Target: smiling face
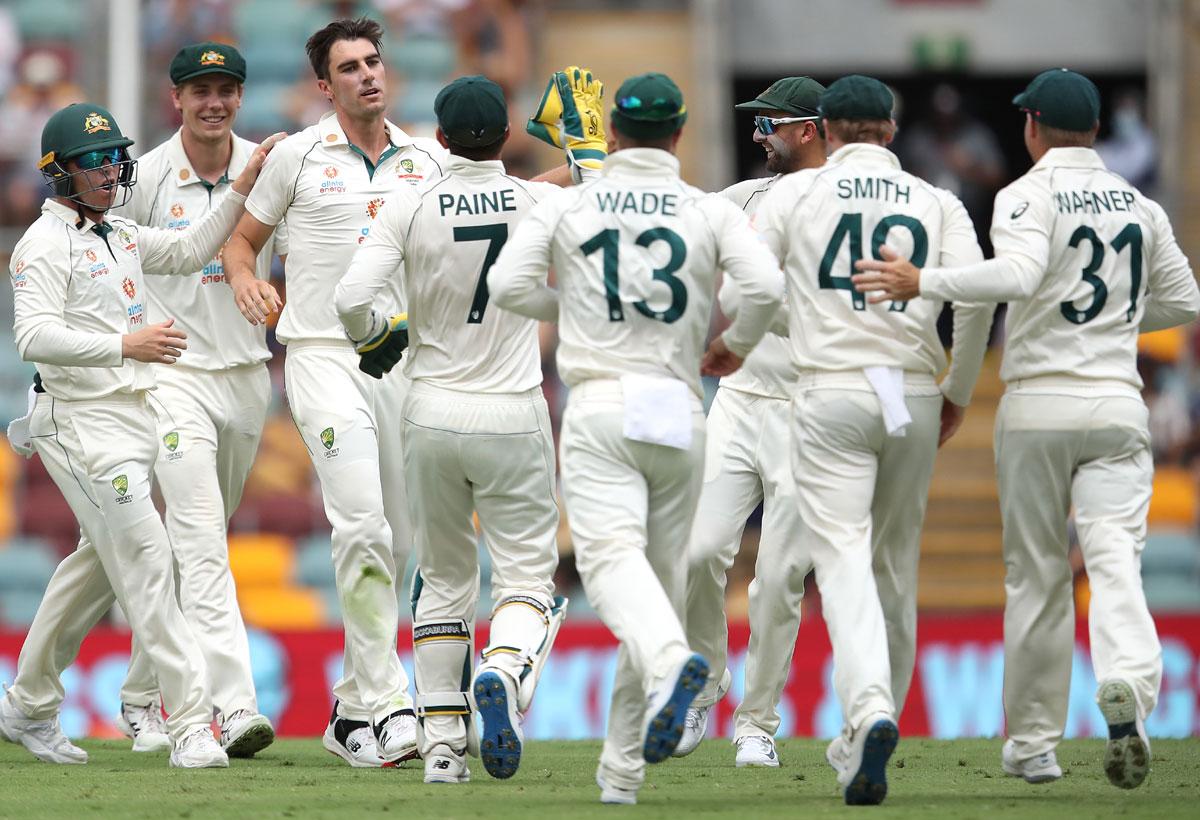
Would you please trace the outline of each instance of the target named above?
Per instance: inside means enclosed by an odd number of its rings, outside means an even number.
[[[214,143],[228,140],[243,94],[243,86],[233,77],[223,74],[206,74],[186,81],[172,90],[172,97],[175,106],[182,116],[184,128],[192,138],[200,142]]]
[[[337,113],[356,120],[372,119],[382,116],[386,108],[386,74],[384,65],[375,45],[368,39],[338,40],[330,48],[328,66],[328,79],[318,79],[318,88],[331,100]]]
[[[773,134],[765,135],[755,127],[752,139],[762,146],[766,155],[765,167],[769,173],[789,173],[805,166],[799,161],[803,145],[813,140],[817,136],[815,122],[798,122],[776,125]],[[797,116],[780,110],[765,110],[757,113],[770,118],[784,118]]]

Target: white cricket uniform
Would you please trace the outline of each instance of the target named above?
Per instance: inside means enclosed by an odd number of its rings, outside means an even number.
[[[76,515],[82,532],[79,546],[55,571],[23,646],[10,696],[25,715],[46,720],[55,716],[65,694],[59,676],[74,659],[84,636],[117,598],[146,652],[161,688],[169,732],[177,742],[191,729],[212,722],[212,707],[205,659],[177,600],[171,544],[151,498],[151,473],[159,452],[155,418],[147,393],[154,388],[157,367],[122,357],[122,336],[147,326],[146,295],[143,273],[170,273],[194,270],[215,254],[238,220],[244,198],[232,192],[194,231],[182,233],[140,226],[116,216],[95,227],[89,220],[78,226],[75,209],[48,198],[38,219],[17,243],[10,266],[14,291],[14,338],[23,359],[37,364],[43,387],[30,419],[31,443]]]
[[[763,515],[754,576],[749,588],[750,640],[746,655],[744,695],[734,714],[735,736],[774,735],[781,721],[776,709],[789,673],[799,623],[804,577],[812,563],[802,551],[789,447],[790,405],[796,374],[787,338],[769,331],[737,371],[722,379],[708,414],[704,482],[690,539],[686,626],[689,645],[712,663],[710,680],[692,705],[699,707],[715,705],[727,660],[728,632],[725,610],[726,574],[736,558],[747,518],[761,502]],[[751,217],[766,194],[782,176],[739,182],[721,192]],[[723,286],[718,297],[727,316],[735,310],[729,298],[736,288]],[[786,309],[781,309],[775,320],[786,319]]]
[[[247,203],[247,212],[266,225],[288,224],[287,298],[277,329],[277,337],[288,346],[284,377],[290,409],[320,479],[326,514],[332,526],[332,550],[346,637],[343,678],[333,687],[341,717],[378,723],[397,710],[413,708],[406,675],[396,653],[398,613],[397,589],[412,546],[399,445],[400,411],[407,383],[398,373],[377,381],[358,369],[359,358],[345,334],[334,307],[334,290],[381,208],[402,190],[440,178],[445,151],[432,140],[414,139],[388,122],[390,145],[375,166],[350,142],[331,111],[315,125],[285,139],[274,148]],[[378,301],[384,316],[399,312],[403,302],[400,279],[388,281]]]
[[[180,599],[207,662],[214,706],[227,716],[243,708],[257,713],[248,642],[228,561],[227,522],[237,508],[261,438],[271,394],[265,326],[251,326],[241,314],[226,283],[219,254],[189,276],[151,277],[147,282],[147,312],[151,323],[171,318],[187,333],[187,351],[175,365],[155,367],[157,386],[151,400],[158,416],[160,449],[154,475],[166,505],[165,522],[180,573]],[[233,151],[228,169],[214,186],[197,175],[185,152],[181,132],[138,159],[139,181],[128,204],[115,213],[139,224],[185,232],[229,195],[230,183],[245,167],[257,145],[233,135]],[[159,690],[148,658],[138,641],[133,642],[129,672],[120,695],[124,703],[143,704],[154,701]],[[269,279],[272,254],[286,254],[284,230],[279,229],[257,259],[257,277]]]
[[[1136,366],[1138,333],[1187,323],[1200,312],[1200,292],[1163,209],[1105,167],[1098,154],[1090,148],[1054,148],[996,197],[991,235],[997,258],[966,269],[922,271],[922,297],[1008,301],[1007,340],[1001,372],[1007,388],[998,413],[995,442],[1006,568],[1004,701],[1008,736],[1015,741],[1018,760],[1052,751],[1064,733],[1074,639],[1074,611],[1066,523],[1072,504],[1091,591],[1089,613],[1091,652],[1097,681],[1122,678],[1134,688],[1140,717],[1145,718],[1155,707],[1162,673],[1161,649],[1139,580],[1153,474],[1147,416]]]
[[[644,778],[643,721],[647,694],[690,653],[681,623],[686,594],[686,544],[701,486],[705,436],[699,370],[718,270],[724,270],[741,291],[742,310],[723,338],[731,351],[744,358],[764,334],[783,293],[779,270],[739,209],[726,199],[704,193],[680,181],[678,160],[666,151],[631,147],[608,156],[600,179],[556,194],[533,209],[502,252],[489,281],[494,303],[531,317],[559,320],[558,369],[570,392],[561,432],[561,464],[564,493],[578,568],[591,605],[622,643],[600,771],[609,785],[636,790]],[[547,268],[554,266],[559,290],[546,288]]]
[[[853,263],[886,243],[919,259],[951,264],[982,259],[972,224],[958,198],[903,171],[895,155],[881,146],[857,143],[835,150],[824,167],[789,175],[774,186],[754,218],[772,250],[783,260],[790,301],[789,336],[798,371],[791,445],[805,549],[814,566],[835,657],[834,682],[850,733],[873,713],[899,714],[910,682],[915,655],[917,571],[920,535],[939,432],[942,396],[960,405],[967,404],[981,365],[992,309],[981,305],[960,305],[955,316],[955,356],[940,390],[936,378],[947,362],[935,325],[943,304],[929,301],[872,305],[850,285]],[[892,386],[874,389],[867,369]],[[912,417],[904,436],[899,434],[905,412]]]
[[[337,289],[337,309],[351,337],[370,338],[382,317],[371,312],[372,299],[388,280],[402,269],[407,303],[409,343],[405,368],[410,386],[403,413],[403,457],[420,583],[413,595],[415,640],[419,641],[425,625],[466,624],[471,634],[479,591],[477,540],[472,515],[476,510],[492,562],[493,620],[484,659],[519,681],[545,638],[548,614],[554,605],[552,576],[557,564],[554,448],[548,410],[543,394],[537,322],[488,304],[488,274],[496,258],[521,219],[558,186],[509,177],[500,161],[473,161],[452,155],[444,164],[445,176],[416,195],[387,204]],[[418,646],[415,669],[418,698],[459,691],[469,676],[471,647],[465,644],[462,660],[451,654],[449,668],[423,660]],[[466,728],[459,716],[423,716],[422,756],[441,743],[462,753],[467,745]]]

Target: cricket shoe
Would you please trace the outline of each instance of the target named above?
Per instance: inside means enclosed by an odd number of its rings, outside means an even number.
[[[412,709],[401,709],[391,714],[373,727],[377,754],[387,764],[394,765],[418,757],[417,720]]]
[[[425,771],[424,776],[424,782],[428,784],[453,783],[467,783],[470,779],[470,772],[466,762],[465,753],[457,753],[446,744],[438,744],[424,758]]]
[[[688,708],[706,683],[709,670],[708,662],[701,655],[693,653],[684,658],[676,669],[662,679],[657,690],[653,691],[648,698],[646,712],[648,718],[646,723],[643,756],[647,763],[658,763],[668,758],[676,749],[681,739]]]
[[[882,803],[887,793],[886,766],[899,740],[898,726],[888,714],[877,713],[866,718],[860,725],[850,740],[846,766],[838,775],[838,784],[844,788],[844,800],[847,805],[877,805]]]
[[[723,674],[717,690],[715,703],[705,706],[692,706],[687,709],[682,737],[672,756],[677,757],[683,757],[695,750],[706,735],[710,710],[722,699],[730,687],[731,683],[731,673],[727,667]]]
[[[376,739],[370,724],[364,721],[350,720],[337,714],[337,703],[322,739],[322,744],[326,750],[340,757],[351,766],[357,768],[377,768],[389,765],[378,755]]]
[[[230,765],[228,756],[216,740],[209,725],[199,725],[190,730],[174,747],[170,756],[170,766],[180,768],[226,768]]]
[[[1049,782],[1060,779],[1063,774],[1053,750],[1022,760],[1017,760],[1015,741],[1011,739],[1005,741],[1002,750],[1002,769],[1007,776],[1021,777],[1031,784],[1037,784]]]
[[[220,743],[230,757],[239,758],[248,758],[270,745],[275,740],[275,731],[269,719],[264,715],[245,709],[238,709],[220,722]]]
[[[480,740],[480,755],[486,771],[494,778],[505,779],[512,777],[517,771],[521,759],[523,739],[517,705],[516,686],[507,674],[498,670],[490,669],[478,674],[472,687],[472,696],[482,723],[482,732]]]
[[[48,763],[65,764],[85,764],[88,759],[87,753],[72,743],[62,732],[57,715],[50,720],[33,720],[24,715],[6,693],[0,700],[0,736],[11,742],[21,744],[38,759]]]
[[[1107,724],[1109,735],[1104,758],[1104,769],[1110,783],[1120,788],[1131,789],[1138,787],[1145,779],[1149,771],[1151,755],[1149,740],[1145,733],[1143,722],[1138,713],[1136,701],[1131,685],[1124,680],[1114,679],[1099,684],[1097,695],[1097,702]]]
[[[763,735],[750,735],[735,739],[734,744],[736,748],[735,764],[737,768],[748,767],[767,767],[778,768],[780,764],[773,738]]]
[[[122,703],[120,712],[115,721],[117,728],[133,741],[132,751],[137,752],[149,752],[168,751],[173,747],[167,730],[160,703],[156,699],[149,704],[144,706]]]
[[[620,788],[608,784],[602,775],[597,771],[596,778],[596,784],[601,790],[600,802],[604,804],[627,805],[637,805],[637,790]]]
[[[825,752],[825,757],[828,764],[839,776],[842,773],[848,764],[850,752],[850,744],[844,735],[837,735],[828,745]]]

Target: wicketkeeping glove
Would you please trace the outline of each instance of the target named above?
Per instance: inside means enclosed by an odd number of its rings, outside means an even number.
[[[359,369],[379,380],[398,363],[408,345],[407,313],[402,313],[388,318],[382,322],[382,329],[364,341],[355,344],[355,350],[360,355]]]
[[[528,133],[556,147],[564,149],[575,181],[579,182],[584,175],[590,176],[598,173],[607,153],[607,141],[603,125],[603,83],[595,79],[589,70],[571,65],[551,77],[537,110],[525,127]]]

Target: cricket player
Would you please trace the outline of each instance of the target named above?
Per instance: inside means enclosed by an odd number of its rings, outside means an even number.
[[[510,133],[503,89],[485,77],[469,75],[444,87],[435,100],[439,142],[451,152],[440,180],[422,191],[390,201],[336,289],[338,314],[367,359],[389,337],[388,319],[371,309],[375,295],[398,270],[403,270],[408,316],[406,374],[411,383],[403,414],[403,453],[419,576],[413,591],[413,642],[419,746],[427,783],[459,783],[468,781],[467,751],[480,756],[492,777],[511,778],[520,764],[523,740],[519,717],[530,707],[536,682],[565,612],[565,599],[553,597],[559,515],[555,497],[555,458],[548,410],[543,395],[537,321],[489,305],[489,273],[505,242],[532,207],[559,187],[545,182],[527,182],[508,175],[498,156]],[[473,512],[477,512],[491,560],[493,605],[489,643],[472,677],[474,617],[480,582]],[[561,99],[584,121],[602,122],[601,87],[586,70],[570,68],[551,79],[568,81]],[[571,140],[570,151],[606,152],[603,129],[585,139]],[[482,719],[482,737],[477,735],[472,714],[476,708]]]
[[[147,309],[150,323],[177,316],[176,326],[188,334],[188,355],[175,365],[156,368],[157,387],[152,399],[159,418],[160,451],[154,475],[166,505],[166,526],[179,570],[181,602],[206,660],[214,704],[219,713],[222,745],[231,757],[249,757],[274,741],[271,721],[258,712],[247,638],[228,561],[227,522],[237,507],[262,434],[271,393],[265,327],[246,323],[226,288],[221,260],[216,256],[188,276],[153,277],[147,281]],[[140,184],[118,214],[139,224],[185,232],[229,194],[231,178],[241,172],[256,146],[231,132],[242,98],[247,63],[234,46],[206,41],[183,47],[171,61],[172,100],[184,123],[174,136],[139,159]],[[134,741],[134,750],[152,749],[162,720],[157,687],[145,650],[135,640],[129,672],[122,690],[122,713],[117,723]],[[272,253],[286,254],[282,228],[257,258],[256,276],[268,280]]]
[[[617,149],[605,160],[601,179],[553,195],[533,209],[504,248],[488,280],[494,304],[533,318],[560,321],[558,368],[570,390],[561,433],[562,479],[577,563],[590,603],[621,642],[606,739],[597,774],[602,803],[635,803],[646,765],[667,759],[680,740],[687,708],[708,677],[708,662],[689,648],[681,622],[686,592],[686,544],[702,482],[705,424],[700,396],[700,361],[719,269],[738,287],[742,307],[734,324],[710,345],[704,364],[715,376],[732,373],[764,334],[782,298],[782,279],[774,260],[753,234],[746,216],[728,199],[704,194],[682,182],[674,152],[687,114],[682,95],[672,79],[652,72],[626,80],[616,94],[610,125]],[[547,269],[555,267],[558,290],[546,287]]]
[[[1013,101],[1025,115],[1024,138],[1034,168],[996,195],[991,234],[996,258],[970,266],[924,265],[915,258],[861,264],[855,288],[881,298],[967,299],[1009,303],[1002,376],[1007,385],[996,422],[995,443],[1006,574],[1004,703],[1008,738],[1002,750],[1002,770],[1036,784],[1063,776],[1054,750],[1064,734],[1074,641],[1072,573],[1068,563],[1067,521],[1072,505],[1091,591],[1089,626],[1098,704],[1110,731],[1103,767],[1111,783],[1123,788],[1138,787],[1149,771],[1150,749],[1143,722],[1156,705],[1162,672],[1161,649],[1139,580],[1153,473],[1147,418],[1136,362],[1138,334],[1191,322],[1200,311],[1200,292],[1163,209],[1106,167],[1093,148],[1100,111],[1099,92],[1089,79],[1065,68],[1040,73]]]
[[[776,709],[789,673],[799,623],[804,577],[811,565],[801,551],[788,440],[796,369],[785,336],[769,331],[737,372],[722,379],[708,414],[704,483],[690,540],[686,625],[689,646],[709,660],[714,672],[688,711],[684,733],[675,755],[684,756],[694,750],[706,733],[710,708],[729,690],[730,674],[726,667],[728,634],[724,603],[726,574],[736,557],[747,518],[761,502],[765,506],[754,579],[749,586],[750,639],[745,666],[745,694],[735,713],[736,766],[780,766],[773,736],[781,723]],[[742,181],[721,192],[751,217],[768,191],[786,174],[824,164],[826,152],[817,104],[825,87],[808,77],[789,77],[777,81],[756,98],[735,108],[755,112],[753,139],[763,147],[772,177]],[[723,286],[718,296],[727,314],[735,309],[728,299],[737,289]],[[786,334],[786,311],[781,309],[775,320]]]
[[[379,54],[383,31],[377,22],[365,18],[336,20],[311,36],[306,47],[320,89],[334,106],[319,122],[281,142],[224,253],[225,270],[239,309],[251,324],[262,323],[281,302],[271,285],[257,276],[257,263],[277,226],[286,220],[289,239],[288,298],[275,333],[288,348],[284,377],[290,408],[321,483],[326,514],[332,526],[332,552],[346,636],[343,678],[334,687],[335,704],[322,744],[354,767],[379,767],[416,756],[416,722],[406,674],[395,651],[398,622],[397,586],[407,564],[411,537],[399,442],[400,410],[407,383],[404,378],[372,379],[360,367],[354,344],[348,340],[334,308],[334,288],[386,202],[410,188],[440,179],[447,154],[434,140],[411,138],[384,117],[387,97],[385,66]],[[378,301],[384,316],[398,314],[402,301],[399,281],[389,281]]]
[[[835,659],[834,685],[844,712],[844,734],[828,753],[848,804],[879,804],[887,794],[885,766],[898,740],[896,720],[910,681],[914,658],[919,540],[936,449],[960,424],[982,361],[992,309],[978,305],[956,306],[953,363],[940,388],[936,378],[947,365],[936,327],[940,301],[869,305],[850,283],[854,260],[879,254],[885,242],[944,264],[973,263],[983,258],[971,223],[959,199],[904,172],[886,146],[895,134],[892,93],[878,80],[854,74],[834,82],[821,97],[820,110],[831,153],[828,165],[784,177],[767,194],[754,219],[769,247],[783,261],[790,299],[789,338],[798,374],[794,397],[791,447],[799,513],[807,555],[814,565]]]
[[[54,113],[43,130],[41,168],[54,194],[44,203],[42,215],[15,246],[12,264],[16,344],[23,359],[38,364],[35,405],[28,420],[28,446],[38,453],[77,517],[82,533],[78,549],[61,563],[52,578],[22,648],[15,683],[0,702],[0,735],[26,746],[37,758],[54,763],[85,763],[88,756],[63,736],[56,717],[64,695],[59,675],[73,661],[88,630],[118,599],[161,687],[172,745],[171,766],[225,767],[229,759],[211,733],[212,704],[205,658],[177,601],[171,543],[150,497],[151,472],[157,459],[159,439],[150,397],[157,369],[147,364],[173,364],[186,354],[186,334],[169,318],[157,323],[148,322],[143,274],[192,272],[211,259],[234,226],[267,152],[282,134],[268,140],[254,152],[220,204],[190,232],[142,227],[124,218],[105,215],[136,183],[135,164],[126,151],[131,144],[106,108],[79,102]]]

